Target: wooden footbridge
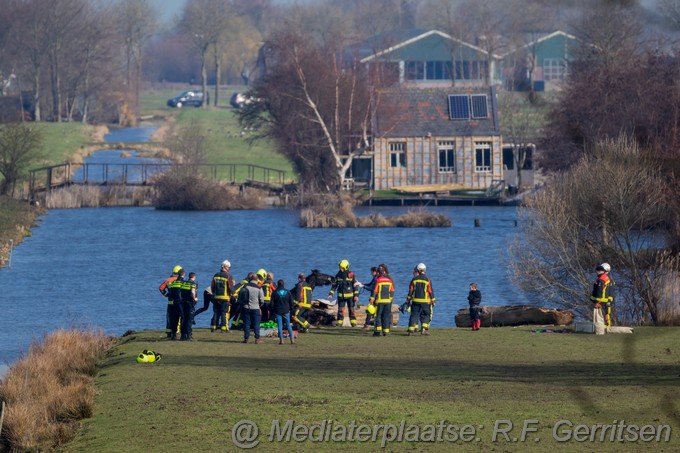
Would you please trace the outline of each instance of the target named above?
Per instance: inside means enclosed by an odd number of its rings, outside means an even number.
[[[66,163],[32,169],[29,173],[29,194],[32,199],[42,193],[73,185],[116,186],[153,186],[157,176],[173,169],[182,169],[196,172],[211,180],[257,187],[280,193],[285,187],[285,171],[249,164],[181,164],[164,162],[150,163]]]

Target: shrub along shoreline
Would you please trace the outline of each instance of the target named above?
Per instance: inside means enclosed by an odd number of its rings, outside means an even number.
[[[0,199],[0,266],[7,266],[10,256],[11,248],[15,247],[22,242],[24,237],[31,235],[31,227],[36,223],[38,216],[44,214],[45,210],[40,207],[32,205],[24,201],[17,200],[9,197],[2,196]]]
[[[80,428],[79,420],[93,416],[95,396],[94,377],[97,372],[97,364],[114,343],[113,339],[98,331],[58,330],[46,336],[42,342],[31,344],[28,354],[13,364],[0,384],[0,398],[4,403],[2,441],[13,451],[50,451],[72,440]]]

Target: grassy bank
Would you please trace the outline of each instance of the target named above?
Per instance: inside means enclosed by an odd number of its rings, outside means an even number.
[[[242,129],[239,125],[234,111],[229,104],[230,97],[233,92],[244,91],[246,87],[238,86],[229,86],[220,88],[220,96],[219,107],[210,106],[206,109],[190,107],[179,109],[171,108],[166,106],[166,100],[180,93],[184,89],[149,89],[141,93],[140,100],[140,110],[142,117],[151,115],[157,118],[172,119],[168,124],[172,124],[172,128],[178,128],[196,123],[200,124],[207,136],[207,163],[250,164],[284,171],[287,182],[297,179],[290,162],[283,156],[275,152],[272,144],[267,141],[259,141],[251,144],[246,140],[251,136],[250,132]],[[239,180],[247,179],[248,175],[244,168],[241,174],[236,175]],[[225,173],[218,176],[226,179],[229,175]],[[211,100],[214,89],[210,88]]]
[[[580,334],[532,333],[529,328],[497,328],[471,332],[465,329],[438,329],[429,337],[405,337],[402,328],[386,338],[374,338],[358,329],[321,329],[302,336],[297,345],[278,345],[275,339],[266,339],[264,345],[240,344],[240,333],[220,334],[197,328],[194,342],[168,342],[161,331],[145,331],[124,338],[104,363],[95,382],[98,392],[94,416],[85,422],[80,436],[68,446],[69,451],[236,451],[231,431],[239,420],[253,420],[260,428],[258,451],[380,451],[382,431],[375,442],[270,442],[269,435],[275,419],[283,427],[288,419],[300,425],[319,425],[326,419],[350,429],[351,423],[373,425],[385,423],[417,425],[427,440],[427,424],[448,424],[475,431],[469,442],[389,442],[386,451],[647,451],[677,451],[680,446],[680,408],[676,392],[680,383],[680,336],[674,328],[640,328],[632,335],[597,336]],[[614,424],[623,419],[626,425],[670,425],[670,442],[618,442],[573,440],[559,443],[553,438],[552,427],[561,420],[568,420],[575,425]],[[154,364],[137,364],[134,357],[146,348],[162,353],[162,360]],[[494,427],[505,428],[513,424],[507,440],[500,433],[493,442]],[[525,420],[529,428],[538,428],[520,441]],[[569,436],[561,429],[556,437]]]

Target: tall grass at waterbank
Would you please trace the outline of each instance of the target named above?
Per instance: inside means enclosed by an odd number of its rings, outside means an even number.
[[[348,194],[341,194],[336,195],[330,194],[307,198],[300,212],[300,226],[304,228],[370,228],[403,227],[419,228],[448,227],[452,224],[450,218],[445,215],[432,213],[422,208],[416,209],[398,216],[384,216],[380,214],[375,214],[364,217],[355,216],[352,208],[362,200],[355,198]]]
[[[13,364],[0,384],[0,399],[6,404],[2,429],[2,440],[13,451],[40,451],[51,450],[71,440],[79,429],[79,420],[93,415],[95,391],[93,380],[99,362],[113,343],[113,339],[98,331],[59,330],[47,335],[41,343],[32,343],[28,354]]]
[[[127,187],[122,185],[100,186],[83,186],[73,185],[52,191],[45,196],[45,207],[49,209],[64,209],[94,207],[127,206],[150,206],[155,196],[154,188],[149,186],[137,187]]]

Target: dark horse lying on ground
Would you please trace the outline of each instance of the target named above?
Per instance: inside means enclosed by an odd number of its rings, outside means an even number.
[[[310,275],[307,276],[305,280],[311,287],[313,290],[317,286],[324,286],[329,285],[335,283],[336,279],[335,277],[327,274],[322,273],[317,269],[313,269]]]

